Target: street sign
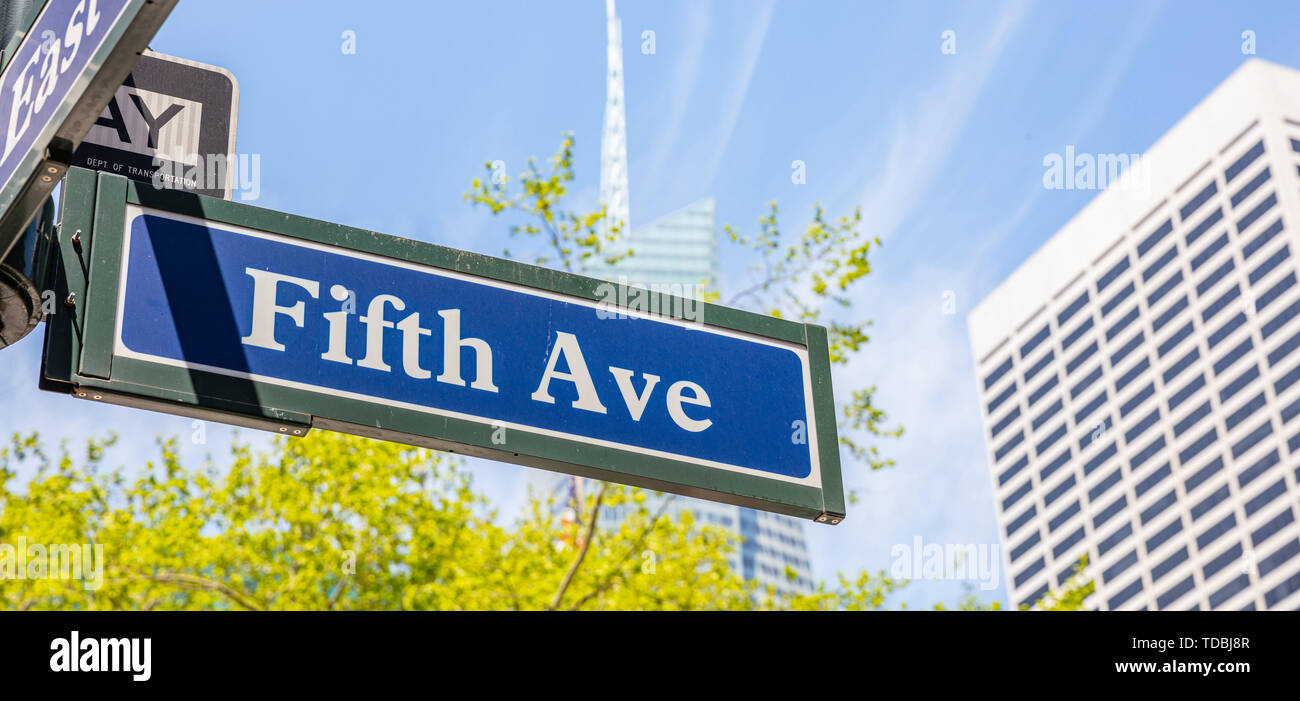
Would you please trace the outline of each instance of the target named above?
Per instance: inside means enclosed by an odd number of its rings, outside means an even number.
[[[239,85],[229,70],[146,50],[78,147],[70,165],[119,174],[144,183],[153,183],[156,175],[165,186],[230,199],[232,193]]]
[[[73,152],[175,4],[176,0],[47,0],[12,52],[6,52],[4,70],[0,77],[0,257],[3,259],[62,175]]]
[[[837,523],[845,512],[824,328],[666,296],[647,306],[645,293],[583,277],[172,190],[160,190],[116,176],[73,168],[68,177],[56,259],[62,260],[58,298],[74,300],[73,312],[53,315],[47,328],[42,387],[83,397],[302,435],[313,427],[464,453]]]

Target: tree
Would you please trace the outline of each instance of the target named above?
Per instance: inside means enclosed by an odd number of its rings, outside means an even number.
[[[39,545],[103,545],[103,557],[82,560],[83,574],[56,578],[47,560],[0,551],[0,606],[12,609],[405,609],[782,609],[879,608],[899,583],[866,575],[809,596],[786,598],[743,581],[727,563],[736,541],[727,530],[647,510],[643,491],[610,484],[587,500],[584,533],[575,540],[547,503],[534,499],[516,522],[503,526],[451,457],[431,451],[341,434],[315,432],[302,439],[276,438],[269,450],[257,451],[236,442],[227,471],[211,463],[193,470],[179,463],[175,441],[160,442],[160,459],[129,481],[121,468],[105,470],[102,462],[113,437],[88,440],[84,456],[75,459],[65,446],[52,456],[35,435],[17,436],[0,454],[0,543]],[[591,515],[600,504],[629,506],[631,515],[615,528],[595,532]],[[21,491],[10,484],[19,471],[35,474]],[[582,567],[575,567],[574,551],[581,552]]]

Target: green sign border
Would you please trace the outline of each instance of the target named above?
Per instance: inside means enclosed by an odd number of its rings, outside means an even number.
[[[493,443],[490,425],[315,392],[112,355],[127,203],[434,267],[600,302],[600,280],[175,190],[161,190],[112,174],[71,168],[63,190],[63,218],[51,260],[56,261],[57,298],[66,305],[48,320],[40,387],[78,397],[297,435],[319,428],[437,449],[759,509],[834,524],[844,519],[845,508],[826,329],[710,304],[703,305],[705,324],[793,343],[808,349],[822,488],[817,488],[516,429],[510,429],[507,450]]]

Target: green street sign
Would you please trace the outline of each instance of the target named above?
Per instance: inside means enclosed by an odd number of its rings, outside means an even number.
[[[51,275],[67,305],[48,322],[41,388],[89,399],[270,430],[297,437],[317,427],[740,505],[835,524],[845,517],[826,329],[588,278],[145,184],[74,168],[69,171]]]

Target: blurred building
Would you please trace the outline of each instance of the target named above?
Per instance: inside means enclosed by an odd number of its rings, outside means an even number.
[[[1300,212],[1300,71],[1250,59],[1212,92],[974,309],[968,318],[1009,590],[1013,603],[1030,603],[1065,582],[1079,556],[1087,556],[1096,591],[1085,604],[1094,609],[1294,609],[1300,607],[1300,364],[1300,287],[1297,282]],[[1090,166],[1069,151],[1068,169]]]
[[[716,288],[718,266],[714,198],[707,197],[663,217],[642,228],[628,232],[615,247],[617,251],[631,250],[634,254],[611,265],[600,261],[591,261],[585,269],[586,274],[618,282],[623,278],[630,284],[663,285],[665,291],[675,285],[689,292]]]

